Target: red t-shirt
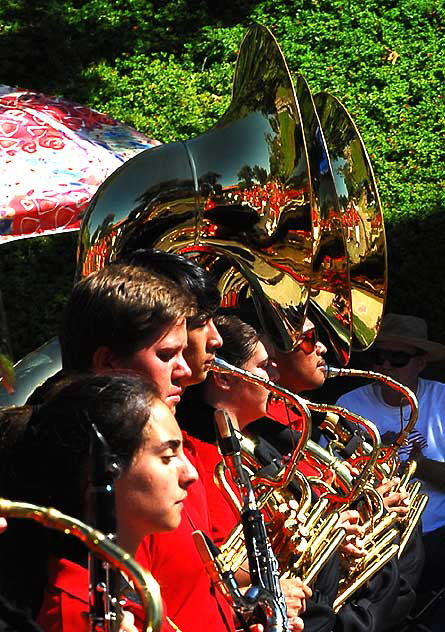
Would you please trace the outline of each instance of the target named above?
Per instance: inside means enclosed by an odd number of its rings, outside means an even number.
[[[287,426],[292,425],[293,430],[300,432],[301,430],[301,416],[291,408],[287,407],[285,403],[280,399],[275,399],[267,406],[267,416]]]
[[[88,606],[88,573],[87,569],[66,559],[51,558],[49,564],[49,581],[45,590],[43,602],[37,620],[44,632],[89,632]],[[127,599],[123,609],[132,612],[135,618],[135,624],[139,630],[143,630],[144,613],[141,605]],[[173,632],[174,628],[165,620],[162,627],[162,632]]]
[[[196,530],[202,530],[207,534],[211,534],[206,491],[203,484],[205,469],[196,452],[193,441],[184,432],[184,446],[186,454],[198,470],[200,479],[188,488],[188,495],[184,503],[180,526],[176,530],[147,536],[143,541],[136,554],[136,560],[151,572],[160,585],[161,592],[169,616],[182,632],[226,632],[234,629],[232,610],[212,584],[194,544],[192,533]]]
[[[199,457],[202,467],[200,474],[206,491],[211,531],[210,532],[211,539],[218,546],[225,541],[235,526],[240,520],[240,516],[239,512],[225,497],[216,484],[214,478],[214,474],[216,466],[222,459],[217,447],[215,445],[204,442],[196,438],[189,437]],[[233,491],[239,496],[239,490],[235,486],[231,486]]]

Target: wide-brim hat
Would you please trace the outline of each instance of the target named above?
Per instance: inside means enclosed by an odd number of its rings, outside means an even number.
[[[424,352],[429,362],[437,361],[445,358],[445,345],[428,340],[427,324],[425,320],[415,316],[390,313],[385,315],[378,335],[376,339],[376,344],[390,342],[401,343],[409,345]]]

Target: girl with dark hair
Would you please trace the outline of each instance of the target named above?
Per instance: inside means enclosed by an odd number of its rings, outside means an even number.
[[[159,398],[156,391],[143,378],[132,375],[85,376],[63,386],[41,406],[3,410],[0,418],[1,494],[14,500],[55,507],[63,513],[87,522],[91,428],[93,423],[106,441],[120,468],[120,474],[115,482],[115,502],[117,543],[133,556],[145,535],[175,529],[180,521],[182,506],[188,487],[197,477],[196,470],[184,455],[181,432],[170,410]],[[71,536],[43,528],[32,522],[11,520],[6,533],[0,539],[2,593],[19,605],[38,614],[38,621],[46,632],[88,630],[88,618],[82,614],[88,610],[88,591],[87,552],[82,544]]]

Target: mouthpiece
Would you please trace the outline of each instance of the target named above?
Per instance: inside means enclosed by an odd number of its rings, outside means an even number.
[[[216,426],[218,439],[218,443],[222,456],[232,456],[240,453],[240,443],[235,433],[231,419],[227,412],[222,409],[217,409],[214,414],[214,418]]]
[[[219,369],[220,372],[225,372],[231,374],[233,374],[233,366],[221,358],[217,357],[215,357],[213,364],[215,366]]]
[[[336,377],[340,377],[344,374],[343,369],[336,367],[328,365],[325,366],[325,371],[326,379]]]

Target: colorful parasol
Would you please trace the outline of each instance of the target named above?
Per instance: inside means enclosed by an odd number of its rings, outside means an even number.
[[[50,97],[38,92],[17,90],[0,84],[0,242],[20,238],[78,229],[81,215],[100,184],[125,161],[142,151],[160,144],[132,128],[91,109],[58,97]]]

